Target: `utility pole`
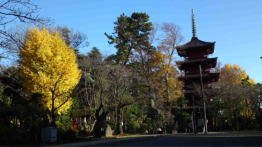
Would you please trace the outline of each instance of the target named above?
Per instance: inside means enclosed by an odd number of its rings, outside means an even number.
[[[207,133],[207,125],[206,110],[206,101],[204,97],[204,90],[203,83],[202,72],[202,68],[200,63],[199,67],[200,75],[201,89],[201,93],[203,101],[204,116],[204,130],[205,128],[204,132],[205,136]]]
[[[194,135],[198,134],[197,133],[196,122],[195,107],[195,99],[193,95],[192,96],[192,110],[193,108],[192,115],[192,127]]]

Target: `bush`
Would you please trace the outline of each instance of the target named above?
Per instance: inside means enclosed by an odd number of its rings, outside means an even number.
[[[83,137],[89,136],[90,134],[90,133],[84,130],[80,131],[79,130],[78,136]]]
[[[60,130],[58,130],[58,142],[62,143],[71,142],[77,141],[77,131],[71,130],[64,131]]]
[[[131,121],[128,123],[128,127],[127,125],[128,129],[127,127],[129,133],[138,133],[140,129],[140,125],[138,121]]]
[[[70,117],[69,114],[64,114],[60,115],[57,117],[56,126],[58,129],[59,130],[61,130],[65,132],[66,131],[72,129],[72,125],[70,121]]]
[[[32,136],[29,131],[25,130],[26,129],[11,128],[4,126],[0,126],[1,130],[0,128],[0,143],[2,144],[11,145],[24,144],[33,143],[37,143],[33,141],[36,141],[31,139],[33,139]]]
[[[0,101],[0,108],[1,106],[0,113],[0,143],[3,144],[34,144],[39,142],[40,140],[40,128],[44,125],[44,120],[46,120],[46,111],[38,101],[39,97],[32,96],[32,98],[28,100],[28,99],[21,97],[18,98],[9,96],[11,102],[7,105],[6,101]]]

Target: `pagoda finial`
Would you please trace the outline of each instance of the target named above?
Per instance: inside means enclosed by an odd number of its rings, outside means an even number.
[[[195,20],[194,9],[192,9],[192,33],[194,38],[198,37],[196,35],[196,24]]]

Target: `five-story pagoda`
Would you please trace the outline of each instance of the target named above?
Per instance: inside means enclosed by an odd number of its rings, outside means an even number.
[[[206,99],[203,93],[203,89],[208,87],[209,84],[218,80],[219,76],[219,72],[211,72],[211,69],[215,67],[217,62],[217,58],[208,58],[208,56],[214,52],[214,48],[215,42],[205,42],[198,39],[196,35],[195,19],[194,15],[194,11],[192,9],[192,30],[193,36],[190,41],[181,46],[177,46],[177,51],[179,56],[184,57],[184,61],[177,61],[177,65],[180,70],[183,71],[183,75],[178,78],[184,82],[184,94],[188,102],[187,110],[191,111],[192,117],[192,127],[195,134],[199,127],[204,125],[205,134],[207,131],[207,125],[203,122],[207,122],[206,115],[206,109],[205,103]]]

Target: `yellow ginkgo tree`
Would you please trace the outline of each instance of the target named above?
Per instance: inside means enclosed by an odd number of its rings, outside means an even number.
[[[77,62],[76,55],[74,51],[71,47],[67,46],[65,42],[58,33],[50,31],[46,29],[32,29],[27,32],[25,39],[24,46],[20,50],[20,59],[19,66],[20,64],[21,75],[23,79],[23,85],[25,89],[29,94],[38,93],[42,95],[42,103],[47,107],[50,112],[50,120],[51,124],[55,124],[55,118],[56,114],[60,114],[64,113],[71,107],[72,103],[71,93],[74,88],[78,83],[80,78],[80,71],[78,68]]]
[[[247,122],[251,124],[252,122],[255,118],[255,110],[252,102],[256,94],[255,87],[256,83],[253,79],[249,78],[249,77],[245,70],[238,65],[226,64],[220,69],[220,77],[218,82],[214,83],[214,87],[217,87],[215,91],[210,91],[215,93],[210,93],[210,95],[215,95],[214,100],[215,103],[216,101],[216,105],[215,107],[219,108],[222,113],[223,117],[227,119],[230,124],[233,128],[234,129],[239,130],[241,125],[246,126],[245,123]],[[217,116],[214,115],[214,117],[217,117]],[[212,108],[212,106],[209,107]],[[216,93],[218,94],[213,94]],[[216,120],[215,118],[213,119]]]

